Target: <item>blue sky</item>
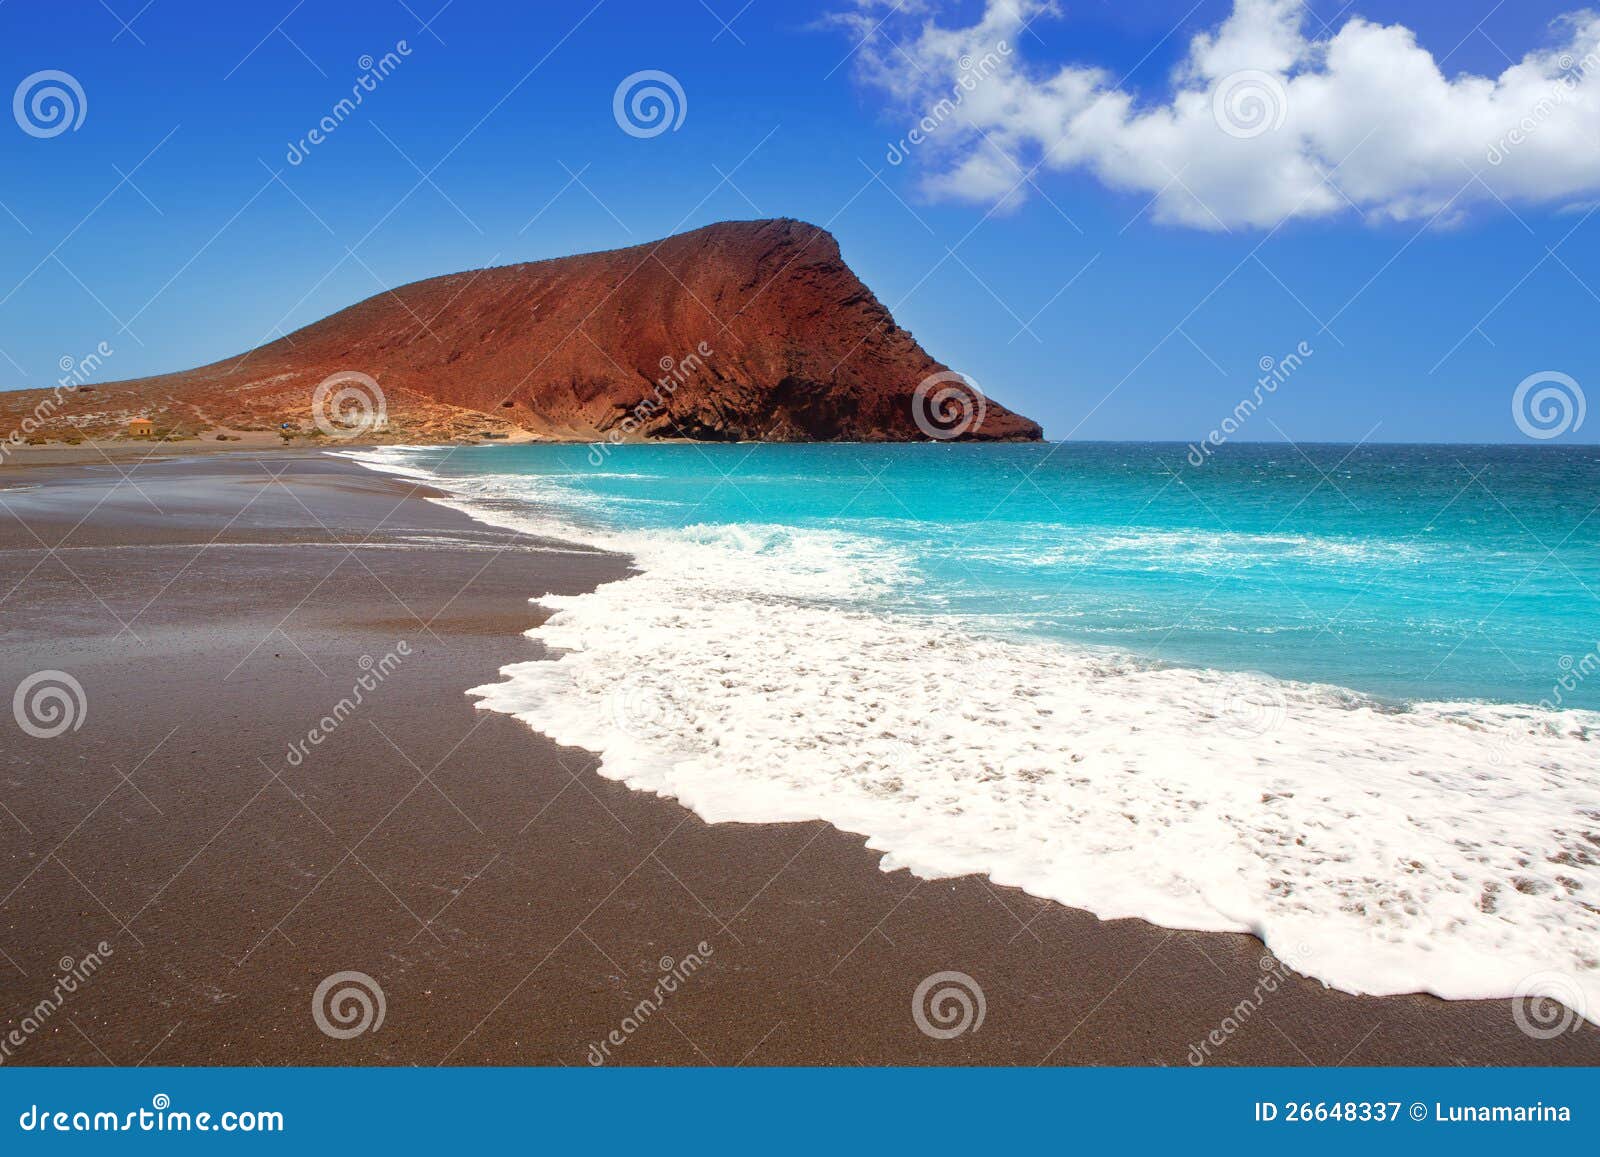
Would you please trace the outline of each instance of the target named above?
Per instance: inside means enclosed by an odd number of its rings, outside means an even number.
[[[1488,178],[1524,181],[1505,201],[1470,194],[1444,211],[1411,208],[1406,141],[1333,210],[1269,225],[1251,219],[1257,194],[1274,192],[1289,133],[1349,131],[1307,122],[1301,88],[1287,129],[1251,140],[1194,134],[1141,160],[1193,174],[1193,204],[1115,174],[1134,123],[1082,146],[1099,160],[1038,167],[1018,197],[999,205],[949,173],[990,147],[1031,170],[1044,151],[1019,102],[980,125],[944,124],[901,165],[885,160],[945,84],[925,22],[957,31],[985,18],[979,0],[886,9],[734,0],[519,5],[472,0],[365,0],[327,4],[13,0],[0,6],[0,77],[7,92],[41,69],[65,71],[82,87],[86,106],[80,127],[43,139],[4,119],[0,139],[0,387],[49,386],[61,361],[109,344],[108,380],[186,368],[233,354],[395,285],[441,273],[637,243],[723,219],[789,215],[829,226],[853,267],[929,350],[1062,438],[1199,440],[1255,388],[1260,362],[1306,345],[1314,351],[1237,435],[1240,439],[1528,441],[1512,419],[1511,394],[1529,374],[1556,370],[1595,390],[1599,219],[1583,189],[1600,143],[1593,121],[1559,125]],[[1234,11],[1232,0],[1129,3],[1095,0],[1036,15],[1011,48],[1021,97],[1038,95],[1058,69],[1101,68],[1139,111],[1178,101],[1196,34],[1213,34]],[[1311,0],[1302,30],[1310,40],[1334,37],[1352,16],[1408,27],[1446,74],[1497,74],[1529,53],[1553,52],[1572,31],[1554,20],[1574,4]],[[645,139],[620,131],[612,98],[621,79],[645,68],[671,73],[686,94],[682,126]],[[353,87],[365,56],[381,57],[404,40],[410,53],[298,166],[285,155]],[[827,20],[839,11],[862,13],[879,32],[863,46],[858,23]],[[1600,440],[1600,416],[1562,440]],[[1420,121],[1418,152],[1441,127]]]

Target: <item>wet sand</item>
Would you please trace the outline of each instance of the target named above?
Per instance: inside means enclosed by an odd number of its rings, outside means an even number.
[[[103,940],[112,950],[98,971],[10,1052],[9,1064],[587,1064],[609,1036],[608,1063],[637,1064],[1360,1064],[1600,1064],[1600,1033],[1588,1025],[1542,1041],[1518,1029],[1510,1002],[1356,997],[1263,966],[1264,948],[1252,936],[1179,933],[1134,920],[1107,921],[974,878],[931,882],[883,871],[859,838],[821,824],[708,826],[675,804],[598,777],[590,753],[558,746],[508,717],[476,710],[463,689],[495,679],[500,665],[544,654],[523,632],[542,620],[531,596],[585,590],[628,574],[628,559],[491,529],[422,499],[428,491],[310,451],[243,452],[110,463],[92,452],[54,451],[49,462],[0,469],[0,693],[44,669],[67,671],[85,690],[81,726],[51,739],[32,738],[0,713],[0,1036],[51,995],[62,958],[80,961]],[[382,1027],[346,1040],[324,1034],[311,1013],[318,983],[343,970],[368,973],[385,994]],[[912,1016],[912,994],[927,976],[964,972],[984,993],[983,1023],[947,1041],[923,1033]],[[316,745],[305,741],[365,673],[387,673]],[[681,979],[654,1005],[662,974]]]

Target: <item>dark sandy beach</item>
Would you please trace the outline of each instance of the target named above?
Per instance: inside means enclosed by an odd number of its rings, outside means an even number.
[[[85,690],[80,728],[36,739],[0,713],[0,1036],[51,994],[60,961],[110,946],[104,964],[11,1052],[7,1064],[590,1064],[591,1046],[616,1030],[610,1064],[1189,1064],[1203,1048],[1207,1064],[1600,1064],[1600,1032],[1587,1025],[1544,1041],[1519,1030],[1509,1002],[1353,997],[1289,973],[1263,993],[1263,945],[1249,936],[1175,932],[1132,920],[1110,922],[974,878],[929,882],[882,871],[860,839],[822,824],[708,826],[681,807],[598,777],[589,753],[557,746],[508,717],[477,710],[463,690],[495,679],[501,664],[541,657],[531,596],[585,590],[628,574],[628,559],[490,529],[427,501],[412,484],[312,452],[241,452],[113,464],[91,453],[0,469],[0,692],[43,670],[67,671]],[[343,970],[375,977],[387,1001],[382,1027],[345,1041],[324,1034],[311,1014],[318,982]],[[917,984],[943,970],[968,974],[987,1003],[982,1026],[945,1041],[924,1034],[911,1014]],[[286,758],[370,667],[387,669],[381,683],[297,762]],[[693,952],[705,961],[644,1017],[637,1006]]]

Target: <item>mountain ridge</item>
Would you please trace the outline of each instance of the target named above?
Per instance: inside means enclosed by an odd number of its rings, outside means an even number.
[[[1038,440],[1039,425],[987,398],[921,347],[844,262],[837,240],[817,225],[781,218],[716,224],[636,246],[430,277],[377,294],[240,356],[171,374],[73,389],[31,436],[100,436],[141,415],[174,436],[252,430],[382,441],[527,440],[623,442],[667,439],[769,441]],[[26,395],[62,394],[46,390],[0,395],[13,411],[30,409]]]

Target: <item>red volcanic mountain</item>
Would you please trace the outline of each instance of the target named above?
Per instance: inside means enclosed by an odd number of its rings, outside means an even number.
[[[351,371],[371,377],[382,392],[388,424],[362,440],[423,441],[482,436],[580,441],[679,438],[714,440],[921,440],[933,432],[966,440],[1038,440],[1040,426],[971,391],[919,345],[846,265],[831,234],[801,221],[726,222],[636,247],[441,276],[385,292],[244,355],[193,370],[72,393],[44,425],[43,435],[108,433],[140,414],[177,435],[219,430],[314,429],[313,394],[328,376]],[[0,396],[30,412],[42,390]]]

